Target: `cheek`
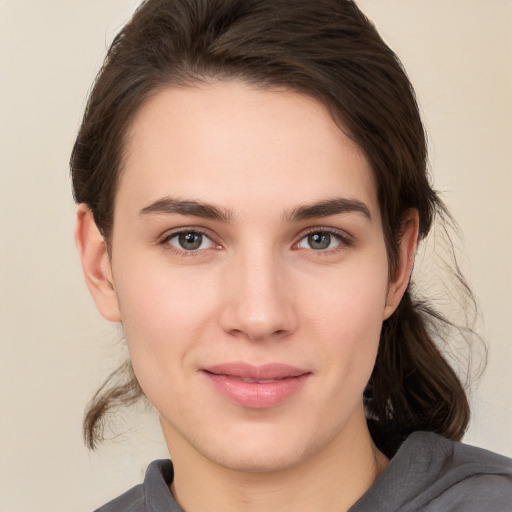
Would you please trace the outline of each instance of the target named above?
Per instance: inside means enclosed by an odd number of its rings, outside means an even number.
[[[332,381],[336,381],[347,390],[348,385],[352,394],[359,395],[365,387],[373,369],[378,349],[387,295],[387,261],[385,257],[372,257],[365,265],[361,260],[346,266],[341,273],[326,286],[324,294],[317,294],[310,304],[309,310],[314,311],[316,339],[326,345],[322,355],[327,367],[329,364],[328,357],[336,361],[336,365],[330,365]]]
[[[332,326],[347,334],[352,331],[380,329],[384,316],[388,287],[388,268],[384,248],[350,258],[338,271],[319,277],[322,285],[316,287],[317,293],[308,295],[310,303],[308,308],[316,312],[316,316],[322,317],[324,326]],[[313,280],[310,284],[311,290],[315,289]]]
[[[123,326],[132,363],[139,381],[144,389],[146,381],[161,374],[167,374],[170,368],[176,368],[186,364],[187,355],[193,352],[205,337],[205,332],[215,315],[215,303],[213,277],[200,272],[192,272],[166,265],[151,265],[151,271],[143,271],[147,267],[133,255],[128,259],[118,259],[114,277]]]
[[[192,272],[186,265],[181,267],[163,262],[149,264],[144,254],[132,251],[129,255],[115,259],[114,280],[130,355],[137,378],[149,399],[156,405],[172,391],[176,393],[185,388],[186,379],[193,374],[194,357],[219,349],[219,344],[211,342],[222,336],[218,320],[221,316],[223,283],[222,270],[196,266]],[[387,263],[384,250],[348,259],[346,263],[338,268],[324,266],[317,272],[290,272],[286,285],[294,291],[288,297],[299,318],[298,330],[293,338],[293,350],[303,353],[307,361],[315,361],[326,370],[332,397],[337,399],[360,395],[371,373],[376,355],[386,299],[387,283]]]

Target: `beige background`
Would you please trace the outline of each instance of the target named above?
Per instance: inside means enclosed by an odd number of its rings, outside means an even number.
[[[140,480],[149,460],[166,454],[154,414],[141,407],[123,416],[121,430],[127,431],[93,454],[86,451],[81,442],[81,420],[85,401],[122,354],[118,330],[99,318],[85,288],[72,239],[74,208],[71,198],[67,162],[91,82],[113,36],[138,3],[133,0],[0,0],[0,500],[0,512],[88,512]],[[431,156],[436,185],[458,220],[465,235],[463,262],[483,310],[482,332],[490,343],[490,362],[474,398],[474,419],[466,441],[512,456],[512,374],[510,367],[512,360],[512,164],[512,0],[363,0],[359,2],[403,61],[416,88],[433,147]]]

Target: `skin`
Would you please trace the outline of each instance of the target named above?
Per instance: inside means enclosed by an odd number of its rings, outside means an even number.
[[[100,312],[110,321],[122,322],[134,370],[145,393],[160,414],[163,432],[175,467],[175,478],[171,490],[185,511],[222,510],[342,511],[348,509],[370,486],[388,461],[373,444],[366,425],[361,397],[375,362],[382,322],[394,312],[408,284],[417,241],[418,217],[414,210],[404,214],[398,266],[391,280],[372,170],[358,146],[338,128],[323,105],[311,97],[285,91],[262,91],[237,82],[214,82],[205,86],[163,89],[138,111],[127,137],[127,149],[116,199],[111,258],[86,206],[79,207],[76,236],[86,280]],[[205,376],[205,367],[235,361],[253,364],[284,363],[309,372],[300,389],[274,407],[246,408],[226,399]],[[199,249],[184,250],[178,233],[203,233]],[[331,211],[296,215],[310,206],[330,200]],[[312,233],[329,241],[325,249],[313,244]],[[214,219],[210,210],[197,208],[197,203],[206,203],[217,209]],[[332,210],[332,199],[343,202],[349,208]]]

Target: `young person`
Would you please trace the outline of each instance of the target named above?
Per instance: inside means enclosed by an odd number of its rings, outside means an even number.
[[[107,382],[94,398],[85,418],[86,443],[93,448],[101,439],[102,417],[113,406],[145,396],[157,409],[172,461],[157,461],[149,466],[144,483],[102,507],[100,511],[328,511],[509,510],[512,497],[512,463],[506,458],[459,443],[470,419],[465,389],[437,347],[433,327],[445,319],[421,301],[410,280],[417,245],[428,233],[435,217],[447,212],[427,179],[425,137],[413,90],[398,60],[354,3],[346,0],[146,0],[114,41],[93,89],[71,159],[74,192],[78,207],[76,238],[88,287],[102,316],[123,326],[130,355],[125,385]]]

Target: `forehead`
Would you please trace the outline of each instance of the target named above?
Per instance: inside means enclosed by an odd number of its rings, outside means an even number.
[[[292,208],[299,204],[340,196],[365,201],[373,215],[378,215],[375,185],[371,169],[361,150],[337,125],[323,104],[311,97],[288,91],[263,90],[238,82],[216,82],[211,84],[184,88],[169,87],[160,91],[148,100],[137,113],[127,135],[124,162],[118,189],[117,205],[127,204],[140,208],[166,195],[203,200],[243,211],[250,206],[267,208],[278,204],[283,208]]]

